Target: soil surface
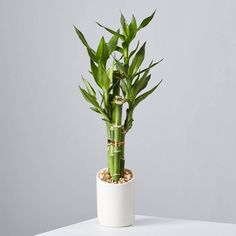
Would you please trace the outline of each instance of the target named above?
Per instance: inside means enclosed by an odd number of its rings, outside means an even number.
[[[108,183],[119,184],[125,183],[129,181],[133,178],[133,175],[131,171],[127,169],[124,170],[124,177],[119,178],[119,181],[117,182],[113,181],[112,178],[107,169],[103,170],[99,173],[99,178],[103,181]]]

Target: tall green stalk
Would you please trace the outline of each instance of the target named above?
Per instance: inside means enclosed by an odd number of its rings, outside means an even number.
[[[130,46],[137,34],[142,28],[146,27],[153,18],[155,12],[146,18],[138,25],[134,16],[129,24],[128,24],[122,13],[120,18],[121,28],[118,30],[113,30],[98,23],[98,25],[113,35],[107,43],[102,36],[96,50],[92,49],[81,32],[75,26],[75,30],[81,41],[86,48],[90,59],[91,72],[95,82],[98,86],[102,101],[98,101],[96,92],[90,83],[83,78],[86,89],[79,87],[84,98],[92,105],[91,109],[100,114],[106,123],[107,133],[107,164],[109,173],[112,177],[113,181],[117,182],[119,178],[124,176],[125,162],[125,136],[132,126],[133,120],[133,113],[138,104],[153,92],[159,86],[160,82],[153,88],[145,92],[140,95],[140,92],[145,89],[151,77],[150,69],[156,65],[161,61],[155,63],[151,62],[147,68],[141,69],[145,54],[145,42],[139,49],[139,44],[129,53]],[[125,114],[124,124],[122,124],[123,105],[127,102],[128,107]],[[113,60],[109,66],[108,59]],[[119,54],[117,58],[115,54]]]
[[[107,125],[107,140],[108,138],[107,147],[107,164],[109,173],[111,173],[112,175],[114,168],[114,153],[113,144],[112,146],[110,140],[113,140],[114,133],[112,128],[110,124],[110,123],[107,122],[106,127]]]
[[[122,142],[122,107],[123,105],[122,98],[120,95],[120,79],[119,74],[114,74],[113,79],[113,84],[115,85],[113,89],[112,102],[112,115],[111,119],[112,123],[111,124],[111,128],[113,133],[113,137],[110,141],[110,146],[112,146],[112,149],[111,154],[113,158],[113,172],[110,172],[111,176],[114,181],[118,181],[121,176],[121,162],[122,146],[124,145]]]

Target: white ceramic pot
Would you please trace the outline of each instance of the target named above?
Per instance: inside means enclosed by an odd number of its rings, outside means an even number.
[[[130,181],[125,183],[119,184],[106,183],[99,178],[99,174],[103,169],[98,172],[96,177],[97,189],[97,216],[100,224],[105,226],[112,227],[122,227],[132,225],[134,221],[134,174],[132,171],[133,177]]]

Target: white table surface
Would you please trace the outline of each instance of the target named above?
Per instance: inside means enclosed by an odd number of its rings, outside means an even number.
[[[236,236],[236,224],[219,223],[200,221],[178,219],[160,218],[156,217],[136,215],[135,225],[121,228],[111,228],[102,226],[98,224],[97,218],[92,219],[79,223],[68,226],[44,233],[37,235],[40,236],[105,236],[143,236],[207,236]]]

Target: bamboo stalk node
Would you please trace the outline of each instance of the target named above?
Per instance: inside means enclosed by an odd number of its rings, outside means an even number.
[[[118,153],[123,152],[121,150],[117,150],[116,152],[114,149],[114,153]]]
[[[127,130],[123,129],[122,133],[125,135],[127,132]]]
[[[114,128],[122,128],[124,126],[116,124],[112,124],[110,125]]]
[[[124,74],[120,74],[118,71],[114,71],[113,75],[113,79],[114,78],[118,80],[120,80],[125,79],[125,78]]]
[[[124,99],[120,96],[115,96],[114,101],[113,99],[113,103],[119,105],[123,105],[126,101],[126,99]]]
[[[119,147],[125,144],[125,142],[123,141],[115,141],[108,139],[108,145],[111,145],[115,147]]]

